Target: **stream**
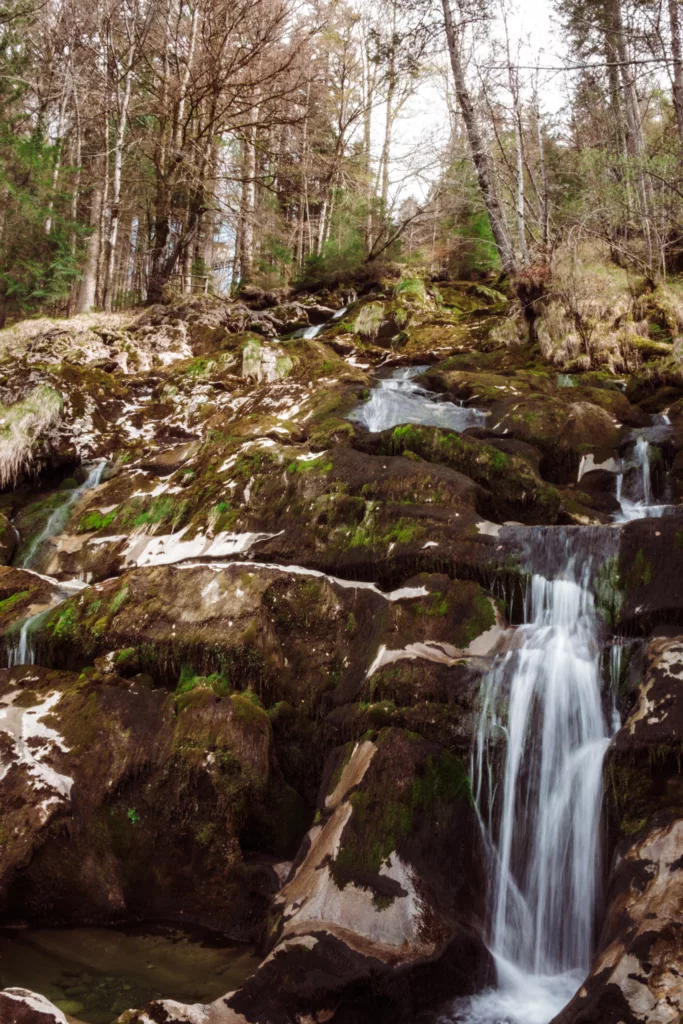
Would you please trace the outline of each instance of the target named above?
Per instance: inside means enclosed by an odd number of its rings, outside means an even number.
[[[412,423],[451,429],[459,433],[471,427],[485,426],[488,413],[472,408],[457,405],[449,401],[440,401],[437,396],[424,388],[413,379],[425,371],[428,366],[412,366],[394,370],[389,377],[379,379],[367,402],[350,414],[348,418],[365,426],[370,432],[379,432],[399,425]]]
[[[452,1004],[437,1019],[442,1024],[548,1024],[571,998],[590,970],[602,905],[604,869],[601,853],[602,762],[610,740],[620,725],[615,696],[623,648],[610,634],[594,607],[593,577],[611,551],[622,522],[668,514],[670,506],[657,503],[651,473],[652,444],[666,434],[666,423],[637,432],[628,457],[612,460],[620,511],[611,527],[512,527],[530,576],[522,624],[508,629],[505,648],[495,657],[483,685],[480,716],[473,743],[471,779],[490,877],[488,945],[496,965],[496,987]],[[120,1011],[158,995],[190,1002],[206,1002],[238,986],[257,963],[249,951],[226,955],[211,968],[209,954],[198,956],[188,938],[155,940],[149,932],[134,937],[107,929],[72,929],[62,932],[5,932],[0,939],[0,985],[29,985],[53,999],[53,989],[78,1005],[78,1017],[90,1024],[106,1024]],[[425,366],[398,369],[378,381],[368,400],[348,416],[374,433],[409,422],[461,431],[486,424],[488,413],[440,399],[414,381]],[[59,534],[74,503],[84,491],[100,482],[105,463],[91,467],[87,480],[51,518],[23,562],[28,567],[47,540]],[[31,633],[46,610],[25,621],[9,657],[9,665],[32,663]],[[61,584],[60,600],[81,584]],[[603,664],[611,668],[612,687],[603,683]],[[86,1004],[85,994],[101,990],[103,995]],[[309,329],[305,337],[315,337],[324,327]],[[291,565],[281,571],[311,572]],[[141,970],[145,957],[152,966]]]

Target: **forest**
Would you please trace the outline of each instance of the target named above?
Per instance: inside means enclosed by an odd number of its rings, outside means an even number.
[[[683,1003],[683,0],[0,0],[0,1024],[682,1024]]]
[[[683,59],[677,2],[557,0],[553,9],[563,57],[540,54],[529,38],[523,52],[509,0],[432,3],[427,0],[309,3],[292,0],[97,0],[13,1],[0,10],[0,320],[34,314],[118,309],[158,301],[168,287],[178,292],[312,286],[377,273],[378,265],[396,260],[434,272],[546,278],[558,261],[565,265],[561,288],[571,288],[571,261],[578,248],[592,241],[616,263],[655,284],[680,270],[683,124]],[[446,125],[435,146],[417,138],[402,146],[402,111],[427,86],[441,91]],[[549,89],[563,104],[544,102]]]

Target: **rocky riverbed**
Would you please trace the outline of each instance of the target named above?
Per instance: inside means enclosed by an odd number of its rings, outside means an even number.
[[[605,726],[601,863],[585,982],[556,1019],[557,1024],[675,1022],[683,1011],[683,794],[680,680],[683,655],[683,380],[672,351],[633,345],[620,364],[560,366],[509,330],[513,314],[504,295],[483,284],[420,282],[420,287],[305,296],[285,302],[259,294],[239,303],[200,295],[140,313],[22,324],[1,333],[0,631],[0,923],[88,928],[133,921],[186,922],[256,946],[261,963],[242,985],[208,1004],[184,1005],[170,997],[127,1009],[121,1024],[263,1024],[271,1022],[474,1020],[471,998],[501,983],[491,925],[492,849],[473,761],[487,679],[524,642],[533,577],[572,582],[590,603],[589,651]],[[0,1020],[18,1024],[64,1024],[64,1012],[39,993],[11,986],[0,994]],[[493,773],[504,773],[509,692],[503,688],[500,730],[487,743]]]

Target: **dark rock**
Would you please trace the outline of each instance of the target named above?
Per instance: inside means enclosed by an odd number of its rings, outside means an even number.
[[[642,635],[651,632],[656,625],[683,625],[683,519],[675,515],[660,518],[637,520],[628,524],[621,529],[619,561],[620,619],[622,628]]]

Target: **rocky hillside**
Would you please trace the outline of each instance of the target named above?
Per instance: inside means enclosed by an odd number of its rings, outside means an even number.
[[[258,945],[264,961],[242,988],[203,1008],[164,1001],[124,1013],[125,1024],[406,1021],[492,983],[493,965],[486,940],[488,869],[469,773],[483,679],[520,621],[530,571],[555,573],[577,537],[601,558],[592,586],[606,633],[630,644],[615,699],[623,722],[606,755],[607,865],[612,865],[600,948],[589,980],[558,1022],[669,1022],[683,1012],[683,797],[679,696],[683,619],[683,523],[674,509],[683,498],[683,390],[677,319],[655,295],[619,338],[619,360],[608,345],[587,362],[547,340],[531,345],[506,297],[487,285],[404,279],[366,295],[327,293],[282,301],[254,290],[237,302],[202,296],[148,309],[136,317],[95,315],[54,322],[27,321],[0,333],[0,640],[4,667],[0,672],[0,908],[3,920],[77,924],[159,919],[192,921]],[[21,1024],[64,1024],[63,1012],[28,992],[0,991],[0,1020]],[[670,506],[666,517],[628,515],[637,504]]]

